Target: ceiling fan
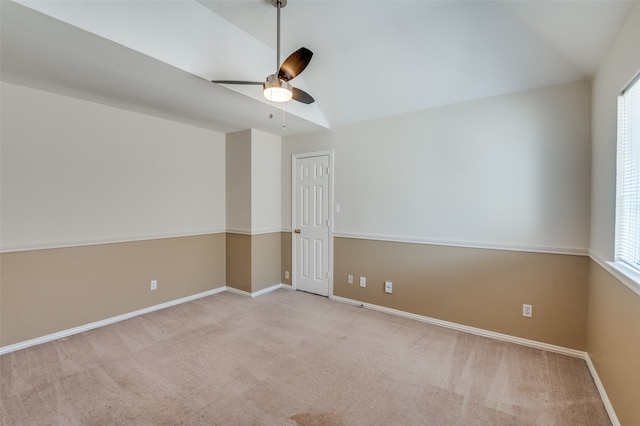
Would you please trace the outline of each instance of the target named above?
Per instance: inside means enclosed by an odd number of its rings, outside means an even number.
[[[303,90],[293,87],[289,82],[303,71],[309,63],[313,54],[309,49],[302,47],[294,52],[280,65],[280,12],[281,8],[286,6],[288,0],[271,0],[272,5],[277,8],[277,61],[276,73],[267,76],[265,82],[229,80],[213,80],[212,83],[225,84],[256,85],[263,85],[263,93],[266,98],[275,102],[285,102],[292,99],[302,103],[309,104],[314,103],[314,98]]]

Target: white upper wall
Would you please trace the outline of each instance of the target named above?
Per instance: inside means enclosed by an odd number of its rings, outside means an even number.
[[[616,173],[617,121],[617,98],[621,91],[640,70],[640,3],[632,11],[605,59],[593,81],[592,136],[593,140],[592,153],[591,252],[604,260],[614,260]]]
[[[223,134],[111,107],[6,83],[1,83],[2,128],[1,133],[1,250],[6,251],[220,232],[225,230],[225,147]]]
[[[341,212],[335,214],[335,232],[340,235],[514,248],[586,252],[589,246],[590,166],[590,84],[585,81],[460,104],[303,135],[287,137],[283,140],[283,186],[282,227],[290,229],[291,153],[335,149],[335,202],[341,204]]]
[[[251,133],[251,213],[252,233],[279,232],[281,229],[281,205],[282,201],[281,192],[281,138],[277,136],[253,129]]]
[[[250,233],[252,225],[251,222],[252,218],[251,213],[252,206],[251,169],[251,152],[252,148],[251,135],[251,130],[244,130],[226,134],[226,216],[227,220],[226,227],[227,231],[243,233]]]
[[[226,139],[227,213],[227,231],[246,234],[273,232],[280,232],[281,212],[281,142],[280,137],[253,129],[248,129],[227,134]]]

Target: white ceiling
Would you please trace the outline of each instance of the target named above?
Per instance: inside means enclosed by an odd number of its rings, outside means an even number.
[[[152,1],[56,0],[1,0],[1,79],[6,81],[35,87],[226,132],[254,128],[281,135],[306,132],[439,106],[585,79],[593,76],[636,1],[544,1],[418,1],[367,1],[363,0],[333,1],[290,0],[282,12],[282,59],[303,45],[315,53],[309,67],[291,83],[309,92],[316,100],[315,104],[286,103],[284,117],[280,106],[263,100],[259,86],[223,86],[210,83],[210,79],[235,79],[261,81],[276,70],[276,10],[268,0],[253,1],[177,0]]]

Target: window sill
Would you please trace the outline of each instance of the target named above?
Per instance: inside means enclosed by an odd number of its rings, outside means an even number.
[[[606,264],[612,273],[624,284],[638,295],[640,295],[640,273],[633,269],[623,263],[619,262],[608,261]]]

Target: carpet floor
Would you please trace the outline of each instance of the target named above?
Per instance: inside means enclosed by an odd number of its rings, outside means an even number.
[[[280,290],[252,299],[225,292],[61,339],[0,356],[0,425],[466,425],[610,425],[607,414],[586,365],[583,360],[456,331],[345,304],[301,292]]]

